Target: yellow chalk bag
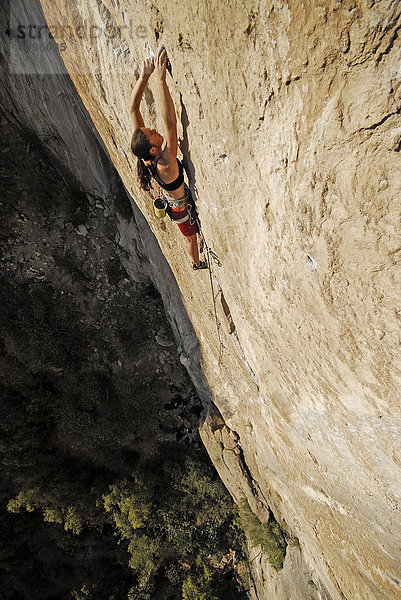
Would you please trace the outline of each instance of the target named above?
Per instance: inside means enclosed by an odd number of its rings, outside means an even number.
[[[154,202],[154,210],[156,217],[160,218],[164,218],[166,215],[166,209],[167,203],[160,198],[157,198]]]

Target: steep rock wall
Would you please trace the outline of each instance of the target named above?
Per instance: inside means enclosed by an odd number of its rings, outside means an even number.
[[[126,186],[149,223],[179,287],[157,253],[149,256],[154,279],[163,295],[175,331],[184,339],[182,358],[204,396],[208,393],[199,368],[200,362],[225,426],[240,451],[247,478],[220,459],[230,449],[212,414],[203,427],[205,442],[233,496],[245,495],[263,520],[269,505],[285,527],[297,537],[319,588],[335,599],[395,598],[400,594],[399,506],[400,492],[399,425],[399,313],[395,304],[399,287],[397,220],[399,216],[400,160],[400,6],[398,2],[303,2],[205,3],[128,1],[42,0],[43,9],[57,41],[66,43],[63,60]],[[182,238],[170,223],[155,222],[149,197],[138,189],[129,143],[131,132],[128,104],[134,72],[145,55],[146,41],[154,47],[160,36],[168,49],[172,67],[170,84],[181,122],[181,145],[196,198],[205,237],[222,264],[212,263],[218,327],[217,333],[208,273],[191,273]],[[144,101],[145,122],[162,130],[154,82]],[[181,298],[200,342],[201,358],[189,325],[181,326],[182,309],[175,307],[175,298]],[[146,232],[141,236],[149,253],[157,246]],[[281,593],[267,582],[259,594]]]

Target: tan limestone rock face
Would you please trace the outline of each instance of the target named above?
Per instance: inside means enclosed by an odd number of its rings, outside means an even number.
[[[239,437],[243,462],[282,525],[299,538],[302,552],[316,581],[335,599],[397,598],[401,594],[399,501],[401,496],[399,383],[399,265],[401,57],[399,1],[361,2],[304,2],[276,0],[259,3],[158,1],[157,6],[146,0],[41,0],[56,41],[67,43],[62,58],[127,188],[150,225],[176,279],[154,259],[153,274],[176,330],[180,332],[180,315],[175,312],[175,295],[180,294],[199,341],[203,374],[226,426]],[[173,74],[167,78],[178,112],[180,144],[190,175],[206,242],[218,256],[221,266],[212,261],[213,278],[206,272],[193,273],[185,253],[185,241],[173,224],[155,220],[150,196],[139,190],[134,159],[128,150],[132,131],[128,109],[129,96],[148,42],[154,49],[161,38],[168,50]],[[163,130],[157,84],[152,78],[142,106],[146,125]],[[199,374],[199,362],[184,339],[182,361],[208,394]],[[248,484],[230,463],[226,483],[233,495]],[[220,444],[233,454],[230,440],[220,432]],[[209,427],[210,454],[220,461]]]

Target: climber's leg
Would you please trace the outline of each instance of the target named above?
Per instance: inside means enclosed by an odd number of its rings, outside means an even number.
[[[187,240],[188,246],[188,252],[191,258],[193,263],[197,266],[200,264],[198,246],[197,239],[197,235],[196,233],[190,236],[186,236],[185,239]]]
[[[195,270],[208,268],[206,261],[200,261],[199,256],[199,251],[198,247],[197,238],[198,229],[195,221],[191,219],[187,219],[184,223],[178,223],[178,226],[182,234],[184,235],[188,245],[187,249],[193,263],[193,269]]]

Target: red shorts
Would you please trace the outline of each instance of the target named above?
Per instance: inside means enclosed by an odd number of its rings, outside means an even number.
[[[185,237],[189,237],[197,233],[198,229],[195,221],[190,218],[187,221],[177,224],[181,232]],[[171,210],[170,213],[173,222],[181,219],[188,215],[188,211],[185,207],[184,209],[179,211]]]
[[[191,224],[190,220],[187,221],[183,223],[177,225],[184,236],[189,237],[197,233],[199,231],[195,222]]]

